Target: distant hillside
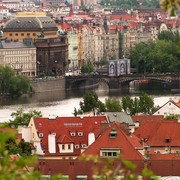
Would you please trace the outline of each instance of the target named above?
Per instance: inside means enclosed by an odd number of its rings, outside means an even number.
[[[100,4],[104,6],[108,6],[121,8],[124,9],[139,8],[157,8],[161,7],[159,5],[159,0],[101,0],[101,3]]]

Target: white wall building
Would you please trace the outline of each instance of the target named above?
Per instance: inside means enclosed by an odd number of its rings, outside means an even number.
[[[31,44],[28,45],[24,43],[16,42],[5,41],[1,41],[0,44],[0,65],[5,66],[9,66],[15,70],[18,74],[21,74],[32,78],[36,76],[36,48],[35,46]]]

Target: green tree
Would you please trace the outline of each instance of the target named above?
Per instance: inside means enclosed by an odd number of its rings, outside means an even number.
[[[129,59],[131,59],[132,65],[132,67],[136,68],[138,73],[150,73],[154,73],[158,72],[159,73],[172,72],[179,73],[180,71],[180,64],[178,51],[179,47],[179,43],[176,43],[171,40],[158,40],[155,42],[150,41],[145,43],[144,42],[136,44],[134,48],[130,49],[129,55]]]
[[[137,98],[136,96],[134,99],[129,96],[123,96],[122,98],[122,102],[121,100],[122,107],[127,113],[131,115],[135,115],[135,114],[140,112],[146,114],[153,114],[151,113],[155,112],[154,102],[152,98],[148,94],[144,93],[143,93]]]
[[[100,112],[105,110],[105,106],[104,105],[99,99],[96,93],[92,92],[86,92],[83,97],[83,101],[80,101],[80,110],[77,111],[76,109],[76,115],[79,112],[88,112],[93,111],[95,115],[96,112]]]
[[[177,121],[179,117],[178,116],[177,114],[170,114],[166,116],[165,115],[164,120],[176,120]]]
[[[1,156],[0,165],[0,179],[5,180],[14,180],[18,179],[25,180],[38,180],[40,177],[40,173],[34,170],[32,171],[27,171],[27,167],[30,166],[31,166],[31,168],[35,167],[37,160],[35,156],[33,156],[26,158],[21,158],[21,157],[13,159],[11,158],[8,150],[7,149],[7,141],[11,138],[13,142],[15,137],[15,134],[8,132],[0,132],[0,158]]]
[[[81,71],[83,74],[88,73],[88,74],[94,71],[94,68],[92,64],[90,63],[88,63],[86,64],[81,67]]]
[[[9,91],[11,78],[15,76],[15,71],[11,68],[8,66],[2,67],[4,66],[0,66],[0,91],[2,95],[9,94]]]
[[[129,96],[123,96],[121,102],[123,110],[127,112],[128,113],[130,113],[132,108],[133,99]]]
[[[105,107],[107,112],[121,112],[122,110],[121,104],[119,100],[115,98],[108,98],[106,99],[105,100]]]
[[[139,102],[140,112],[142,112],[146,114],[152,114],[154,109],[154,102],[152,98],[148,94],[144,93],[142,93],[139,97]]]
[[[6,143],[6,148],[8,151],[8,153],[13,155],[14,154],[18,154],[23,157],[26,157],[31,155],[31,146],[29,142],[25,142],[23,138],[19,143],[16,142],[14,138],[11,138],[7,140]]]
[[[12,113],[11,116],[14,119],[12,120],[11,120],[6,124],[10,127],[18,127],[19,125],[23,125],[27,126],[28,125],[31,118],[34,117],[42,117],[42,113],[40,111],[34,110],[30,110],[29,112],[25,113],[22,108],[20,109],[16,110],[18,111]]]
[[[10,95],[13,96],[19,96],[30,91],[31,87],[30,85],[30,81],[29,78],[21,75],[17,75],[19,76],[15,76],[10,79],[9,90]]]
[[[179,42],[180,40],[180,36],[179,31],[173,32],[174,31],[165,30],[167,31],[162,31],[158,33],[158,39],[161,40],[171,41],[175,43]]]
[[[0,66],[0,91],[1,95],[19,96],[25,93],[26,93],[30,92],[32,88],[31,87],[30,80],[26,77],[22,75],[16,75],[15,71],[10,67],[8,66],[2,67],[4,66]]]

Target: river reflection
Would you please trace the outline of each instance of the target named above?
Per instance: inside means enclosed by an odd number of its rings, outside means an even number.
[[[34,109],[42,112],[43,116],[47,117],[47,116],[51,115],[62,116],[72,116],[74,111],[75,106],[78,110],[79,106],[79,102],[82,101],[83,93],[88,90],[81,90],[83,89],[71,92],[66,93],[62,91],[58,91],[42,93],[38,93],[30,96],[24,96],[20,98],[16,99],[2,99],[1,101],[0,112],[0,122],[8,121],[11,117],[11,113],[17,111],[17,109],[22,108],[23,108],[25,112],[29,111]],[[98,94],[99,98],[103,103],[107,97],[117,97],[120,101],[122,97],[123,96],[128,94],[132,97],[138,96],[140,92],[135,89],[131,88],[128,93],[123,93],[118,90],[114,91],[109,91],[106,87],[102,87],[100,88],[92,90],[94,91]],[[167,102],[169,98],[180,97],[176,94],[172,94],[171,92],[167,91],[162,91],[160,92],[152,93],[148,92],[154,99],[155,106],[156,105],[160,105],[160,106]]]

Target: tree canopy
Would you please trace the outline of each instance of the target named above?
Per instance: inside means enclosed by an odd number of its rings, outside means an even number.
[[[12,180],[19,179],[24,180],[26,179],[31,180],[35,180],[40,178],[40,173],[34,170],[32,171],[27,170],[27,166],[31,166],[31,169],[33,169],[37,160],[35,156],[33,156],[25,158],[20,157],[20,156],[16,158],[11,158],[9,150],[7,146],[7,142],[10,141],[11,143],[15,141],[15,134],[14,134],[11,132],[0,132],[0,155],[1,158],[0,163],[0,179],[5,180]],[[14,146],[14,152],[18,152],[16,148],[16,151]]]
[[[158,34],[158,38],[156,42],[151,41],[147,42],[143,42],[136,44],[134,48],[130,49],[129,55],[129,59],[131,59],[132,67],[136,69],[138,73],[164,73],[168,72],[175,73],[179,73],[180,71],[180,60],[179,62],[180,54],[180,44],[178,40],[180,39],[180,36],[178,32],[174,33],[170,32],[163,32]]]
[[[25,93],[27,93],[31,91],[31,86],[29,78],[25,76],[21,75],[17,75],[13,69],[11,67],[7,66],[3,67],[4,66],[0,66],[0,91],[1,95],[19,96]]]
[[[101,112],[120,112],[123,110],[127,112],[127,113],[131,115],[135,115],[137,113],[151,114],[154,112],[155,112],[154,102],[152,98],[152,97],[145,93],[141,93],[139,97],[132,98],[129,96],[123,96],[121,101],[117,99],[113,98],[109,98],[105,99],[105,103],[101,102],[98,97],[96,93],[92,92],[86,92],[83,97],[83,101],[80,101],[80,109],[76,110],[78,109],[74,108],[74,115],[76,116],[79,114],[84,114],[82,113],[93,111],[94,113],[95,114]]]
[[[10,127],[18,127],[19,125],[23,126],[27,126],[28,125],[31,118],[34,117],[42,117],[42,113],[39,111],[35,110],[31,110],[27,112],[24,112],[22,108],[19,109],[15,112],[12,113],[11,116],[13,118],[11,121],[10,119],[8,123],[7,121],[7,125]]]

